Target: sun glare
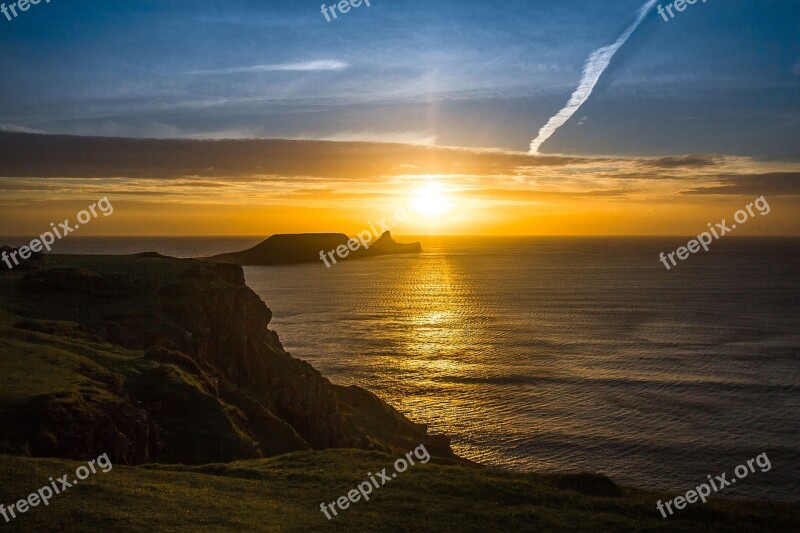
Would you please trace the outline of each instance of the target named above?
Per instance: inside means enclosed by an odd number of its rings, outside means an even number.
[[[417,212],[425,216],[433,218],[438,217],[446,213],[451,209],[452,205],[442,188],[438,183],[430,183],[424,187],[415,191],[412,205]]]

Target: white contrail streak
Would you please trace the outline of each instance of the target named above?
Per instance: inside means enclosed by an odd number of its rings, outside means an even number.
[[[649,11],[658,0],[650,0],[640,9],[638,17],[634,23],[620,36],[616,42],[608,46],[597,49],[590,55],[584,67],[582,78],[578,87],[574,92],[566,106],[554,116],[540,129],[538,137],[530,142],[530,154],[537,155],[542,144],[546,141],[562,126],[567,122],[588,99],[600,78],[609,65],[613,57],[641,24]]]

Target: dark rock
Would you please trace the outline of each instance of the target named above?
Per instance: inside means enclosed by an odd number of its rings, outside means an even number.
[[[216,262],[243,265],[267,265],[321,262],[320,252],[334,251],[341,246],[347,247],[350,238],[344,234],[330,233],[318,234],[275,234],[254,247],[244,251],[214,256],[208,259]],[[422,249],[420,243],[406,244],[397,243],[386,230],[378,240],[367,244],[367,249],[360,245],[354,250],[348,248],[345,260],[334,254],[336,261],[366,258],[387,255],[421,253]]]

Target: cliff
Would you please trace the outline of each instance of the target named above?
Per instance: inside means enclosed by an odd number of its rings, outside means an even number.
[[[385,231],[379,239],[373,242],[364,241],[365,247],[362,243],[343,234],[331,233],[296,234],[280,234],[274,235],[252,248],[243,251],[219,255],[211,257],[211,261],[243,265],[268,265],[321,262],[320,253],[334,252],[333,256],[338,261],[397,254],[421,253],[422,249],[420,243],[405,244],[397,243],[391,236],[390,232]],[[342,252],[338,255],[334,253],[337,249]]]
[[[0,277],[0,379],[3,383],[0,398],[0,453],[78,458],[108,453],[115,463],[134,464],[160,462],[195,464],[270,456],[297,450],[336,448],[358,448],[395,452],[425,443],[434,454],[452,456],[447,437],[427,435],[426,426],[412,422],[365,389],[334,386],[309,364],[287,354],[270,326],[271,312],[260,298],[246,286],[241,267],[195,260],[180,260],[149,254],[136,257],[44,256],[31,263],[32,271],[4,271]]]

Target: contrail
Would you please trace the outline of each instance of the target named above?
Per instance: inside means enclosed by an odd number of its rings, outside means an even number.
[[[589,57],[584,67],[582,78],[578,87],[574,92],[566,106],[554,116],[540,129],[538,137],[530,142],[530,154],[538,156],[541,145],[545,142],[562,126],[567,122],[588,99],[600,78],[609,65],[613,57],[641,24],[649,11],[658,0],[649,0],[640,10],[637,20],[611,45],[597,49]]]

